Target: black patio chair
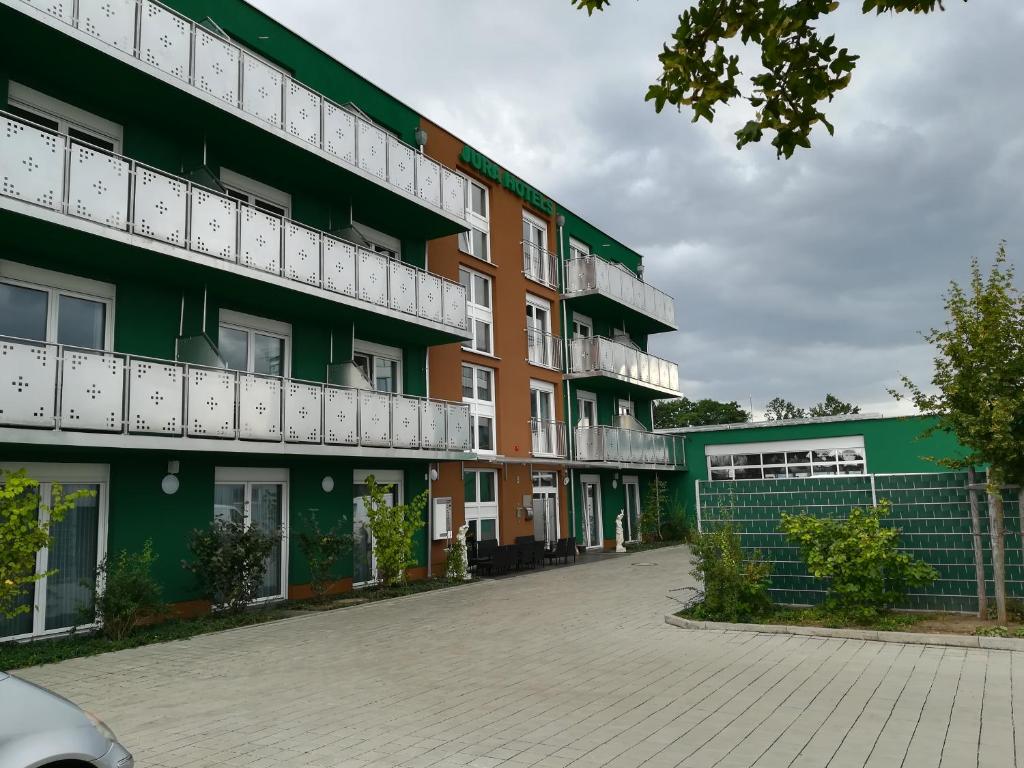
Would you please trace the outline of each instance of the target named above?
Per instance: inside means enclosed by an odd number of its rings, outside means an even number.
[[[553,562],[557,562],[560,558],[566,564],[569,553],[569,545],[570,539],[563,538],[557,540],[555,547],[553,550],[545,552],[545,557]]]

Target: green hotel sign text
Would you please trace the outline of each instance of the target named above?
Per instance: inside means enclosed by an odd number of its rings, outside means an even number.
[[[552,200],[544,196],[534,188],[503,169],[469,146],[464,144],[460,157],[462,162],[472,167],[484,175],[499,183],[504,187],[538,209],[550,215],[554,214],[554,204]]]

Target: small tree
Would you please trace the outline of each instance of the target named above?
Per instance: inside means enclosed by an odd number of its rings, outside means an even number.
[[[42,506],[39,501],[37,481],[28,477],[24,470],[7,473],[0,472],[0,616],[12,618],[32,610],[25,600],[29,593],[29,586],[42,578],[57,573],[56,568],[40,574],[36,572],[36,553],[52,544],[50,528],[62,520],[80,498],[93,496],[95,492],[85,489],[65,495],[60,484],[53,484],[49,508]]]
[[[940,431],[951,433],[968,449],[968,455],[938,462],[953,469],[988,463],[987,484],[992,545],[992,562],[999,622],[1007,621],[1005,589],[1003,505],[1002,488],[1006,483],[1024,485],[1024,299],[1014,284],[1014,270],[1007,260],[1005,245],[1001,243],[987,278],[983,276],[978,258],[971,259],[971,279],[967,289],[952,281],[944,303],[948,318],[943,329],[933,329],[923,337],[936,348],[932,381],[934,391],[926,393],[905,376],[900,378],[907,393],[889,390],[898,399],[908,395],[918,410],[938,419],[925,435]]]
[[[662,527],[668,515],[669,497],[667,490],[667,483],[656,474],[648,485],[641,506],[639,523],[641,540],[645,542],[661,541],[662,537]]]
[[[388,504],[385,497],[392,487],[378,484],[371,474],[367,479],[368,494],[365,498],[368,526],[373,537],[373,551],[380,580],[387,585],[403,584],[406,579],[406,571],[416,563],[413,548],[414,535],[425,525],[423,514],[426,507],[428,492],[424,491],[405,504]]]
[[[773,421],[804,418],[806,415],[804,409],[798,407],[790,401],[780,397],[775,397],[767,403],[765,410],[766,420]]]
[[[758,551],[753,551],[745,559],[739,539],[731,521],[726,521],[711,530],[696,534],[691,542],[692,566],[691,575],[702,583],[704,591],[703,601],[694,608],[694,616],[713,621],[746,621],[764,614],[771,608],[768,588],[771,571],[771,565],[763,561]]]
[[[456,535],[450,541],[449,547],[446,551],[446,560],[445,573],[447,578],[456,581],[462,581],[466,579],[466,546],[464,541]]]
[[[113,557],[107,555],[98,567],[95,581],[92,585],[95,597],[95,618],[101,622],[103,632],[109,639],[117,641],[127,637],[141,622],[158,615],[164,611],[161,586],[152,575],[152,567],[158,557],[153,551],[151,540],[147,540],[141,552],[133,553],[123,550]]]
[[[859,414],[860,412],[860,407],[841,400],[837,397],[830,393],[827,393],[824,401],[813,406],[809,410],[809,416],[816,417]]]
[[[267,561],[280,537],[280,532],[267,533],[255,526],[247,526],[243,523],[229,520],[215,520],[209,528],[193,530],[188,544],[195,560],[191,562],[183,561],[182,566],[196,576],[205,596],[211,600],[215,607],[235,613],[240,612],[257,597],[267,570]]]
[[[337,579],[332,576],[332,570],[342,555],[352,551],[352,535],[339,533],[334,527],[326,531],[321,530],[318,518],[311,512],[306,519],[304,528],[298,535],[299,547],[307,562],[310,572],[310,588],[315,600],[319,602],[324,600],[329,589]]]
[[[858,621],[867,622],[903,598],[908,588],[927,586],[939,575],[931,566],[898,550],[900,528],[881,526],[881,519],[890,514],[889,500],[883,500],[879,506],[866,509],[854,508],[846,520],[782,513],[780,527],[790,541],[799,548],[810,574],[816,578],[829,581],[826,606]]]

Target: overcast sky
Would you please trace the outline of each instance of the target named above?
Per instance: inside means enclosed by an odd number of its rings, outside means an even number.
[[[830,391],[868,411],[907,412],[885,393],[901,372],[927,383],[932,355],[917,333],[943,321],[942,294],[950,278],[963,279],[972,254],[989,261],[1000,239],[1006,239],[1015,265],[1024,253],[1024,104],[1019,87],[1024,57],[1024,4],[1016,0],[947,1],[947,12],[928,16],[860,16],[860,0],[846,0],[828,27],[851,52],[862,54],[851,85],[825,111],[837,126],[835,138],[816,132],[813,149],[779,161],[769,143],[736,151],[732,134],[746,120],[742,110],[722,111],[713,126],[670,111],[658,115],[642,96],[660,70],[656,57],[687,0],[616,0],[609,11],[589,18],[565,0],[332,0],[255,0],[256,5],[565,205],[645,255],[648,280],[675,296],[679,332],[652,338],[650,351],[678,362],[684,395],[750,402],[758,412],[776,394],[808,407]]]

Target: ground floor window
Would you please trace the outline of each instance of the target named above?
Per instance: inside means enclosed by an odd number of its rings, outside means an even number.
[[[268,557],[264,580],[257,593],[257,601],[287,597],[288,551],[288,471],[283,469],[245,468],[217,468],[214,498],[214,520],[229,521],[255,527],[268,533],[280,531],[281,537]]]
[[[7,639],[55,633],[78,627],[90,626],[93,622],[93,595],[91,585],[95,577],[97,567],[105,556],[108,507],[108,488],[109,468],[105,465],[22,464],[2,466],[4,472],[25,469],[29,477],[39,481],[38,494],[39,515],[44,521],[58,485],[66,495],[81,489],[92,493],[80,498],[62,520],[50,527],[53,545],[38,552],[36,563],[36,573],[54,572],[31,585],[23,601],[31,610],[12,619],[0,619],[0,638]]]
[[[473,541],[481,541],[499,538],[497,490],[498,478],[496,470],[482,470],[468,469],[464,471],[465,518],[468,528],[467,539]]]
[[[385,496],[385,502],[390,505],[403,503],[403,474],[401,470],[356,470],[353,476],[353,513],[352,517],[353,533],[352,555],[353,559],[352,576],[353,586],[368,586],[376,583],[379,577],[374,552],[374,542],[367,513],[366,501],[369,494],[368,478],[372,475],[377,485],[390,486]]]

